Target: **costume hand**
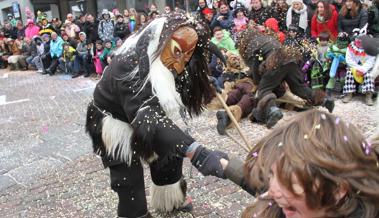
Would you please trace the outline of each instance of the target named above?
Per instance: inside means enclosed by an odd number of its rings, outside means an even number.
[[[221,178],[225,179],[224,170],[222,165],[220,161],[223,159],[229,160],[228,155],[223,152],[217,150],[213,151],[206,148],[202,146],[199,146],[196,150],[194,155],[191,161],[194,166],[205,176],[212,175]]]

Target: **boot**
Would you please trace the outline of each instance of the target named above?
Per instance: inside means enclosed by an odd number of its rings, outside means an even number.
[[[332,113],[334,109],[335,106],[334,99],[330,97],[326,97],[324,100],[323,104],[321,105],[324,107],[328,109],[329,113]]]
[[[281,111],[278,107],[274,106],[272,107],[271,107],[268,115],[267,118],[266,124],[267,128],[271,128],[272,127],[281,119],[282,119],[283,115]]]
[[[226,111],[218,111],[216,114],[217,120],[218,118],[217,126],[217,130],[220,135],[224,135],[226,134],[225,131],[227,127],[231,122],[231,121]]]
[[[369,106],[373,106],[374,104],[373,98],[372,100],[373,95],[370,91],[369,93],[366,93],[366,97],[365,100],[367,105]]]
[[[342,98],[342,102],[345,103],[347,103],[351,101],[353,97],[353,93],[348,93]]]

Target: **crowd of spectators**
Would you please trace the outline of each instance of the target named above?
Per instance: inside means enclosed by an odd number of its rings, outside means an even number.
[[[198,9],[192,14],[205,22],[213,32],[212,42],[225,52],[231,52],[238,54],[235,42],[240,32],[248,28],[255,28],[263,32],[276,35],[281,44],[306,48],[312,47],[317,51],[304,56],[302,67],[304,71],[304,78],[308,85],[313,85],[309,71],[315,70],[314,63],[317,62],[323,73],[331,71],[346,72],[332,77],[333,81],[329,82],[329,86],[335,89],[338,85],[343,86],[344,76],[348,70],[355,64],[352,59],[345,59],[347,45],[352,41],[356,32],[369,34],[375,37],[379,37],[379,0],[364,2],[357,0],[237,0],[230,1],[214,0],[198,0]],[[167,5],[161,13],[155,5],[151,5],[145,12],[137,12],[133,7],[120,12],[117,8],[110,11],[104,8],[98,16],[87,14],[76,17],[72,14],[68,14],[63,22],[59,18],[49,19],[41,11],[34,15],[30,11],[26,13],[27,18],[26,25],[15,19],[11,13],[0,29],[0,68],[37,70],[39,73],[53,75],[59,72],[71,75],[73,78],[83,75],[87,77],[92,74],[101,76],[104,67],[109,64],[114,50],[121,45],[127,37],[137,31],[148,22],[161,14],[166,14],[184,10],[178,8],[172,9]],[[220,62],[214,57],[209,65],[213,76],[218,77],[222,72],[222,68],[217,67]],[[337,67],[334,60],[336,56],[339,60]],[[336,52],[342,54],[337,56]]]

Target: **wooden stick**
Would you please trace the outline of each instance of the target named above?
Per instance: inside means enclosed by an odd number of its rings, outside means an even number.
[[[247,146],[243,144],[238,141],[230,132],[226,131],[224,132],[235,142],[239,145],[245,150],[248,152],[250,151],[248,147],[245,147]]]
[[[216,96],[221,103],[228,115],[232,122],[235,126],[237,130],[241,136],[247,147],[247,149],[248,147],[250,152],[251,148],[251,147],[247,139],[243,133],[237,121],[227,105],[220,94],[216,92]]]

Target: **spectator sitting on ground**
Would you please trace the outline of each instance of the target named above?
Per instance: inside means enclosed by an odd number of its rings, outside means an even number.
[[[25,35],[25,28],[21,20],[18,20],[16,25],[17,31],[17,39],[21,39],[20,40],[24,39]]]
[[[77,44],[77,42],[75,38],[70,38],[66,32],[63,32],[61,35],[62,38],[65,43],[69,43],[70,45],[71,46],[75,48],[76,48]]]
[[[47,74],[46,69],[50,66],[51,62],[50,47],[50,36],[47,34],[45,34],[41,36],[42,40],[42,41],[44,49],[43,55],[41,55],[41,59],[43,66],[43,73],[41,74]],[[37,63],[36,66],[38,66]]]
[[[312,16],[310,9],[303,3],[303,0],[292,0],[292,4],[288,10],[287,12],[286,21],[287,28],[291,25],[295,26],[299,29],[299,33],[301,33],[301,36],[309,36],[310,25],[309,21],[311,20]]]
[[[4,23],[4,27],[3,29],[5,38],[11,38],[15,40],[16,38],[17,40],[17,32],[18,32],[17,28],[13,26],[7,21],[5,22]]]
[[[44,56],[45,51],[44,44],[42,40],[39,36],[35,36],[33,39],[31,46],[31,54],[26,60],[29,66],[28,68],[31,69],[35,68],[37,69],[37,73],[41,73],[41,75],[44,71],[44,69],[42,59],[43,54]]]
[[[114,27],[114,23],[112,19],[111,21],[110,13],[107,9],[103,9],[102,14],[102,18],[103,18],[100,22],[98,28],[98,34],[100,39],[104,41],[107,40],[111,40],[113,39]]]
[[[50,51],[51,61],[50,65],[46,70],[46,74],[47,72],[50,76],[54,75],[59,64],[59,59],[62,57],[63,53],[63,44],[64,42],[62,38],[57,35],[58,34],[54,32],[52,33],[51,34],[50,47]]]
[[[234,18],[233,23],[234,21],[234,28],[233,26],[234,33],[238,33],[246,29],[247,29],[248,24],[249,20],[246,16],[246,12],[247,13],[245,8],[236,8],[233,13]]]
[[[368,16],[367,11],[362,8],[362,3],[358,0],[346,0],[346,1],[340,12],[338,19],[338,32],[345,32],[350,36],[352,36],[353,30],[357,28],[362,29],[368,22]]]
[[[369,7],[368,14],[368,21],[369,25],[368,30],[369,34],[371,34],[375,37],[379,37],[379,0],[375,0],[370,8]]]
[[[28,64],[26,60],[27,60],[27,58],[31,57],[31,52],[32,40],[29,38],[24,38],[21,42],[21,56],[18,62],[22,70],[28,70]]]
[[[75,78],[83,74],[81,73],[84,72],[84,76],[87,77],[90,75],[90,70],[89,72],[90,67],[87,64],[87,55],[88,55],[86,35],[84,32],[80,32],[79,35],[79,42],[76,49],[77,55],[75,56],[74,67],[74,73],[72,77],[73,78]]]
[[[33,20],[32,19],[28,19],[27,22],[27,26],[25,30],[25,37],[32,39],[33,39],[34,36],[38,36],[39,34],[40,28],[36,25],[35,25]]]
[[[7,42],[8,39],[4,39],[6,38],[0,40],[0,69],[4,69],[8,67],[8,57],[11,55]]]
[[[233,25],[233,15],[229,8],[229,7],[226,3],[222,2],[221,2],[219,6],[219,11],[215,16],[210,26],[213,28],[217,26],[220,26],[222,29],[231,30],[231,29]]]
[[[231,37],[230,36],[230,32],[226,30],[224,30],[220,27],[215,27],[213,31],[213,36],[211,40],[211,42],[215,44],[219,49],[224,49],[227,51],[234,52],[232,53],[238,54],[238,50],[235,47],[235,43]]]
[[[10,38],[7,40],[8,44],[9,50],[11,54],[8,58],[8,62],[10,66],[10,70],[19,70],[20,68],[18,61],[22,57],[21,52],[22,43],[18,40],[14,40]]]
[[[101,55],[100,54],[100,59],[102,62],[103,66],[107,66],[110,62],[111,54],[114,48],[114,46],[112,42],[113,41],[108,40],[104,42],[104,49]]]
[[[328,2],[324,1],[319,1],[317,4],[317,8],[312,18],[311,25],[311,35],[314,39],[315,38],[319,37],[322,32],[328,32],[332,41],[336,41],[338,34],[338,14],[334,7],[329,4]]]
[[[95,53],[93,57],[95,67],[96,75],[97,73],[97,78],[100,78],[102,74],[103,70],[103,64],[100,58],[102,56],[103,52],[103,42],[101,40],[97,40],[96,43]]]
[[[63,53],[62,57],[60,57],[59,61],[60,65],[63,70],[65,74],[72,74],[74,62],[76,54],[76,50],[68,43],[63,43]]]

